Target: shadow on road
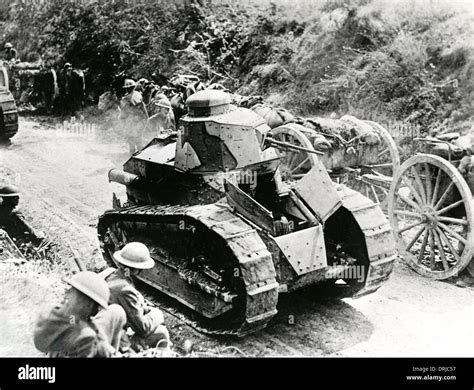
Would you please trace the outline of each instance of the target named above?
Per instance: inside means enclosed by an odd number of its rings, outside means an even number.
[[[278,306],[279,312],[263,333],[265,337],[276,344],[275,351],[284,355],[291,354],[309,356],[316,356],[333,354],[367,340],[373,331],[373,326],[364,315],[347,303],[341,300],[331,300],[316,296],[315,290],[310,289],[289,294],[282,294]]]

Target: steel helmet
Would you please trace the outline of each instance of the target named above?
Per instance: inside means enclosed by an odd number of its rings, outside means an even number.
[[[9,49],[13,48],[13,45],[9,42],[8,41],[5,45],[5,49]]]
[[[19,196],[20,191],[19,190],[16,186],[12,185],[7,185],[3,186],[0,186],[0,196],[3,197],[10,197]]]
[[[123,88],[127,88],[136,87],[137,83],[132,79],[125,79],[124,86]]]
[[[138,80],[137,84],[146,84],[150,82],[146,79],[146,78],[142,78]]]
[[[212,83],[214,84],[210,84],[207,88],[207,89],[216,90],[221,90],[223,91],[227,89],[221,84],[217,83]]]
[[[172,107],[170,101],[166,98],[161,98],[155,102],[155,106],[156,105],[163,108],[171,109]]]
[[[101,306],[105,308],[108,306],[108,302],[110,297],[110,291],[107,283],[102,277],[95,273],[90,271],[85,271],[77,274],[67,281],[67,283],[77,290],[81,292],[96,302]]]
[[[160,100],[165,99],[167,99],[167,97],[163,92],[159,92],[154,95],[152,101],[153,104],[157,104]]]
[[[128,267],[138,269],[149,269],[154,267],[155,263],[151,257],[148,248],[143,244],[139,242],[132,242],[125,245],[121,250],[114,253],[114,259],[119,263]]]

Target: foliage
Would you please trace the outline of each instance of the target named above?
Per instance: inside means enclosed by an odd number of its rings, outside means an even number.
[[[468,120],[472,114],[471,104],[474,99],[472,28],[472,14],[438,0],[301,0],[297,2],[282,0],[249,0],[242,2],[207,0],[190,0],[186,2],[134,2],[118,0],[112,2],[100,1],[65,2],[53,1],[48,3],[17,1],[10,8],[4,39],[15,42],[23,59],[40,52],[44,59],[58,66],[67,61],[87,70],[89,90],[95,97],[109,86],[116,74],[124,72],[133,77],[152,77],[153,72],[169,77],[178,72],[194,74],[213,82],[219,82],[242,93],[279,96],[280,103],[299,114],[311,115],[351,113],[373,118],[388,117],[418,125],[425,131],[438,125],[455,126]],[[0,17],[6,13],[3,1],[0,5]]]

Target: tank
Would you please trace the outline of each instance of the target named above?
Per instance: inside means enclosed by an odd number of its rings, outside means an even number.
[[[155,262],[153,269],[140,272],[138,277],[141,281],[175,299],[198,314],[207,328],[242,336],[265,327],[276,314],[279,295],[306,288],[315,295],[328,294],[344,297],[358,297],[375,291],[389,278],[396,255],[390,225],[378,205],[354,190],[333,183],[322,163],[317,162],[300,180],[288,180],[280,174],[281,157],[270,137],[270,128],[260,116],[248,109],[231,106],[229,95],[221,91],[205,90],[192,95],[187,101],[188,114],[181,119],[181,126],[175,138],[156,138],[127,161],[121,170],[115,168],[109,172],[109,180],[126,186],[127,200],[123,203],[114,195],[114,209],[106,212],[98,219],[98,235],[104,257],[109,265],[114,266],[112,253],[132,241],[140,241],[147,245]],[[296,148],[282,140],[277,147]]]
[[[0,60],[0,143],[8,142],[18,131],[18,113],[14,98],[9,89],[9,81],[6,69]]]

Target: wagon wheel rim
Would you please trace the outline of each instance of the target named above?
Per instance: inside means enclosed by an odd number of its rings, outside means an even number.
[[[378,163],[364,166],[363,169],[364,173],[358,178],[359,186],[359,191],[373,201],[380,204],[383,210],[387,211],[388,205],[389,190],[391,183],[391,179],[396,173],[400,167],[400,157],[397,146],[390,134],[385,128],[376,122],[368,121],[363,121],[371,126],[374,131],[381,137],[381,142],[377,157]]]
[[[296,181],[305,176],[312,168],[318,164],[318,159],[316,154],[298,150],[286,150],[277,148],[281,161],[280,167],[283,179],[286,179]],[[278,127],[272,130],[271,133],[273,139],[311,150],[315,150],[311,142],[303,131],[305,127],[295,124],[289,124]]]
[[[465,268],[472,259],[474,243],[473,234],[473,226],[474,204],[471,192],[468,185],[462,176],[454,166],[440,157],[432,155],[420,154],[409,159],[401,166],[392,183],[389,196],[389,216],[399,251],[411,268],[422,275],[434,279],[445,279],[455,276]],[[452,203],[446,203],[453,194],[457,195]],[[455,211],[454,217],[449,215]]]

